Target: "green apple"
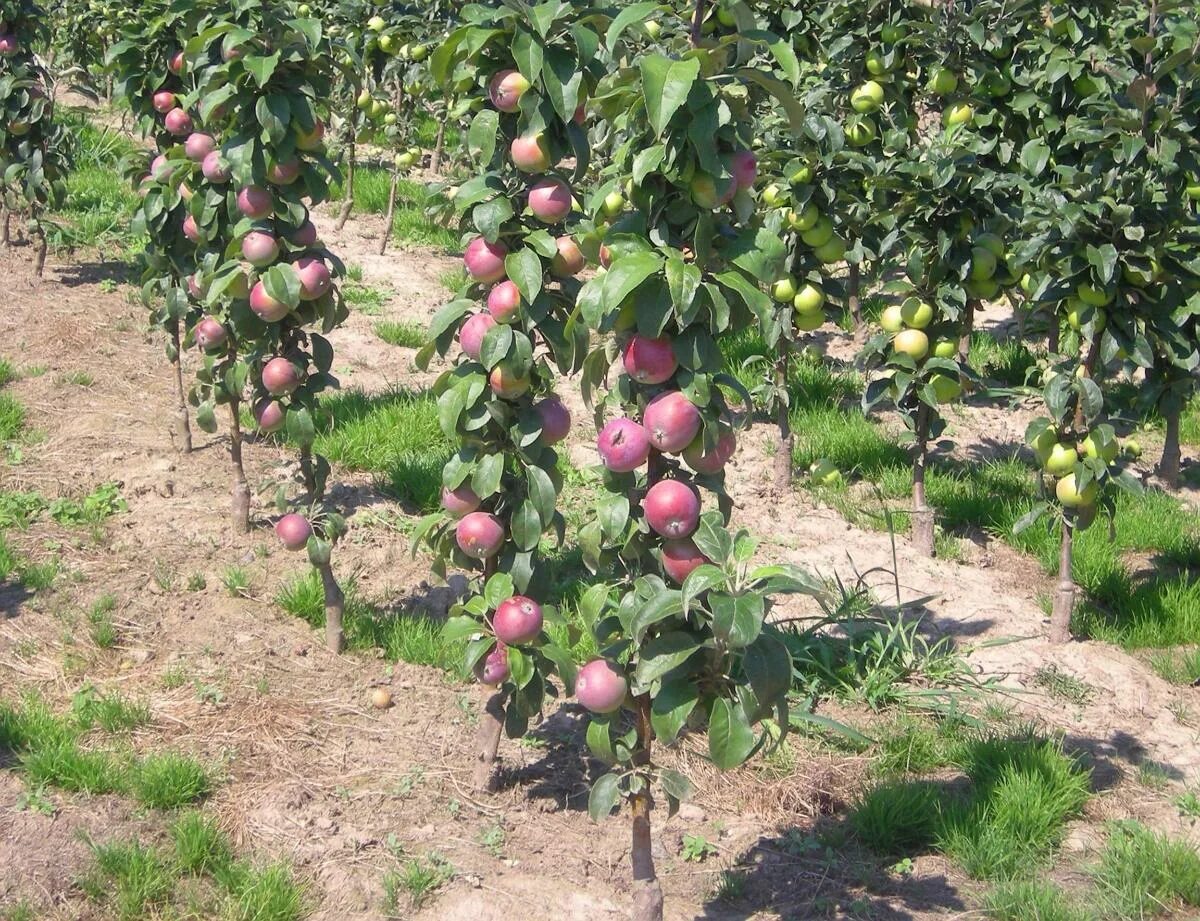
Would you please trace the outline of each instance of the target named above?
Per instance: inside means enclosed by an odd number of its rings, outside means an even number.
[[[1025,273],[1020,280],[1019,284],[1021,289],[1026,296],[1032,296],[1038,284],[1035,278],[1029,273]]]
[[[801,239],[806,245],[815,249],[828,243],[834,236],[834,223],[828,216],[821,215],[811,228],[801,233]]]
[[[812,230],[821,218],[821,214],[815,203],[811,201],[804,206],[800,212],[789,211],[787,216],[790,227],[795,231],[803,233]]]
[[[904,324],[901,305],[892,304],[885,308],[882,312],[880,318],[880,325],[886,331],[892,333],[898,333],[904,328]]]
[[[881,37],[882,41],[888,44],[894,44],[902,40],[906,34],[906,29],[903,25],[892,23],[886,23],[881,30]]]
[[[781,202],[782,191],[779,186],[775,184],[771,184],[764,188],[762,194],[762,200],[764,204],[774,207]]]
[[[392,53],[396,47],[396,42],[394,37],[388,33],[384,35],[380,36],[378,44],[380,49],[386,53]]]
[[[1063,476],[1073,470],[1078,460],[1078,454],[1075,449],[1061,443],[1056,443],[1051,449],[1043,465],[1045,472],[1055,476]]]
[[[393,112],[386,115],[383,120],[385,125],[392,126],[396,124],[398,120],[397,115]]]
[[[932,93],[941,96],[946,96],[952,94],[958,89],[959,79],[955,73],[946,68],[937,68],[933,71],[929,84],[929,88]]]
[[[1115,299],[1115,292],[1094,286],[1088,283],[1081,283],[1075,291],[1079,299],[1089,306],[1102,307],[1109,305]]]
[[[865,59],[865,65],[867,72],[874,76],[880,76],[886,74],[889,69],[887,65],[883,54],[878,51],[873,49],[867,55]]]
[[[824,244],[814,248],[814,255],[824,264],[833,264],[842,261],[848,248],[846,242],[839,237],[835,236]]]
[[[943,404],[956,399],[962,392],[961,382],[956,378],[938,373],[932,376],[929,382],[938,403]]]
[[[955,341],[947,339],[943,339],[935,342],[932,350],[934,357],[946,359],[952,359],[958,354],[958,345]]]
[[[1133,459],[1141,458],[1142,450],[1139,442],[1133,439],[1127,439],[1124,444],[1124,450],[1126,455]]]
[[[411,47],[410,52],[411,59],[415,62],[421,62],[428,56],[428,50],[427,45],[419,44]]]
[[[968,294],[972,299],[985,301],[992,300],[998,296],[1000,292],[1000,283],[993,278],[982,280],[968,279],[965,284],[965,288]]]
[[[984,85],[990,96],[994,98],[1001,98],[1006,96],[1011,92],[1012,84],[1010,79],[1004,74],[998,71],[992,71],[984,78]]]
[[[302,17],[308,17],[312,13],[311,7],[307,4],[301,4],[297,10],[298,14]]]
[[[1119,446],[1115,438],[1111,440],[1105,445],[1100,446],[1096,433],[1089,433],[1080,446],[1082,453],[1085,457],[1097,457],[1110,465],[1116,458],[1119,452]]]
[[[851,107],[860,114],[868,114],[878,111],[884,101],[884,90],[881,84],[874,80],[869,80],[858,87],[851,93]]]
[[[978,235],[975,241],[975,245],[986,249],[994,255],[997,260],[1005,258],[1005,244],[1002,238],[996,234],[987,232]]]
[[[825,302],[825,295],[822,289],[808,282],[795,295],[793,299],[793,306],[797,313],[806,314],[820,313]]]
[[[1039,463],[1044,466],[1049,458],[1052,451],[1058,444],[1058,432],[1051,426],[1045,429],[1031,441],[1031,447]]]
[[[795,279],[789,275],[775,281],[771,290],[772,297],[779,303],[786,303],[791,301],[796,297],[797,291]]]
[[[408,169],[414,165],[416,158],[409,152],[396,154],[394,160],[395,166],[399,169]]]
[[[969,103],[962,102],[953,104],[945,110],[943,117],[943,121],[946,127],[951,128],[969,124],[973,121],[974,111],[972,107]]]
[[[929,354],[929,338],[922,330],[907,329],[896,334],[893,339],[893,347],[897,353],[907,355],[917,362],[922,360]]]
[[[657,40],[661,36],[662,30],[660,23],[654,20],[648,20],[644,25],[644,29],[648,37],[653,40]]]
[[[933,321],[934,309],[931,305],[914,297],[910,297],[901,304],[901,315],[905,325],[914,329],[924,329]]]
[[[373,99],[369,91],[363,90],[358,97],[356,101],[357,108],[363,111],[367,110],[372,106]]]
[[[387,110],[387,105],[384,101],[378,100],[373,100],[370,105],[369,112],[371,119],[379,119]]]
[[[791,176],[789,180],[793,185],[806,185],[812,182],[814,177],[814,168],[810,165],[804,165],[796,170]]]
[[[733,27],[737,25],[737,20],[733,11],[729,8],[725,6],[719,6],[716,13],[718,22],[723,26],[727,28]]]
[[[814,313],[797,313],[794,317],[794,324],[798,330],[806,332],[812,332],[821,327],[824,323],[824,315],[822,311],[818,311]]]
[[[367,27],[369,30],[377,33],[382,32],[386,25],[385,21],[379,16],[377,15],[370,18],[367,23]]]
[[[613,218],[620,214],[623,210],[625,206],[625,198],[620,192],[614,191],[609,193],[604,199],[601,208],[602,212],[605,217]]]
[[[990,249],[980,246],[974,246],[972,250],[970,276],[973,281],[986,281],[992,279],[996,273],[997,263],[997,258]]]
[[[1081,331],[1088,322],[1093,322],[1096,334],[1102,332],[1106,324],[1106,315],[1103,309],[1084,304],[1081,300],[1073,298],[1068,301],[1067,323],[1074,331]]]
[[[1193,201],[1200,201],[1200,181],[1193,181],[1186,186],[1186,193],[1189,199]]]
[[[873,142],[877,136],[877,131],[873,122],[868,119],[862,119],[851,124],[845,131],[847,142],[853,147],[862,147]]]
[[[832,461],[826,458],[821,458],[810,466],[810,480],[815,486],[829,487],[839,485],[842,481],[842,473]]]
[[[1064,507],[1075,509],[1093,505],[1098,497],[1099,489],[1098,485],[1094,480],[1089,482],[1081,491],[1077,488],[1075,474],[1069,473],[1057,482],[1055,489],[1056,495],[1059,501]]]

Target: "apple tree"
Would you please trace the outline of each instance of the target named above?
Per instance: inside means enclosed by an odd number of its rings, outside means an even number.
[[[562,485],[557,446],[571,431],[571,414],[554,391],[556,375],[578,371],[588,348],[588,328],[578,321],[575,302],[585,261],[576,237],[575,196],[591,162],[582,108],[604,70],[591,5],[540,5],[529,15],[521,2],[499,2],[466,7],[463,22],[433,53],[430,72],[443,88],[470,86],[474,113],[466,138],[475,173],[460,185],[451,200],[464,234],[466,283],[433,319],[429,342],[417,358],[423,367],[436,355],[457,357],[435,383],[441,427],[460,446],[443,471],[442,512],[425,518],[416,535],[436,553],[435,570],[444,576],[447,565],[481,570],[481,585],[455,610],[447,628],[452,636],[470,636],[466,662],[485,688],[475,780],[480,790],[488,788],[501,732],[519,737],[540,713],[546,696],[558,693],[550,679],[557,671],[568,694],[574,686],[574,665],[569,654],[549,639],[542,626],[557,613],[545,600],[545,542],[564,540],[565,523],[557,502]]]
[[[37,238],[39,247],[35,260],[35,274],[42,277],[48,246],[44,227],[45,212],[60,201],[65,192],[64,179],[70,160],[66,132],[54,119],[53,87],[51,77],[39,59],[36,49],[45,47],[49,38],[49,21],[45,10],[32,0],[0,0],[0,208],[3,212],[0,229],[0,247],[10,246],[10,223],[13,215],[25,217],[27,233]]]
[[[794,567],[754,567],[751,536],[726,528],[732,504],[725,490],[725,467],[735,453],[735,407],[748,408],[749,396],[724,370],[719,336],[775,309],[759,283],[787,256],[781,239],[762,226],[751,190],[756,172],[752,150],[762,105],[782,106],[798,130],[803,118],[791,85],[764,69],[748,66],[762,47],[793,63],[794,55],[783,39],[755,28],[746,4],[720,5],[707,32],[704,2],[673,16],[651,2],[623,8],[603,32],[608,53],[622,64],[597,87],[590,109],[610,139],[611,154],[587,206],[604,226],[601,256],[606,269],[578,292],[579,313],[600,340],[583,365],[584,397],[596,410],[602,496],[580,536],[585,562],[607,580],[588,590],[581,608],[597,639],[602,655],[579,670],[576,697],[590,712],[587,740],[593,752],[613,767],[592,788],[588,809],[598,821],[627,799],[631,814],[635,920],[662,919],[663,899],[650,844],[654,790],[661,789],[672,811],[691,790],[687,778],[656,761],[654,744],[671,745],[687,727],[707,729],[710,758],[721,769],[733,768],[779,740],[787,728],[791,663],[786,647],[766,619],[776,593],[819,591],[813,579]],[[660,41],[648,46],[633,27],[654,14]]]

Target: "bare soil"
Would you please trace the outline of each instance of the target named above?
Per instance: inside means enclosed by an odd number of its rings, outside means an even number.
[[[31,278],[27,251],[0,252],[10,295],[0,313],[0,354],[22,367],[45,366],[45,373],[9,384],[45,439],[25,447],[22,464],[0,467],[0,488],[76,496],[110,480],[120,482],[130,511],[111,520],[98,540],[45,522],[10,538],[29,557],[60,553],[68,574],[52,592],[29,595],[0,588],[0,699],[36,688],[60,704],[85,680],[150,700],[154,721],[133,737],[137,748],[178,747],[219,768],[221,781],[208,806],[247,853],[291,860],[307,886],[314,920],[382,919],[382,877],[409,857],[436,852],[453,864],[455,877],[418,912],[401,902],[397,916],[416,919],[619,918],[628,915],[628,829],[619,817],[594,826],[585,815],[589,779],[599,769],[582,746],[580,711],[569,703],[552,709],[529,741],[501,743],[501,792],[481,798],[469,786],[477,691],[435,670],[359,655],[333,656],[306,625],[279,612],[270,599],[306,562],[279,550],[268,529],[266,496],[255,496],[255,529],[244,539],[230,534],[228,438],[196,433],[197,451],[182,457],[169,441],[173,385],[159,340],[145,333],[145,315],[128,284],[106,291],[104,266],[51,262],[40,285]],[[735,519],[763,539],[762,558],[793,561],[853,584],[861,575],[885,602],[894,601],[893,570],[904,605],[926,611],[929,633],[954,637],[979,675],[1001,678],[1009,704],[1093,761],[1098,793],[1069,838],[1060,873],[1069,875],[1102,839],[1101,821],[1127,815],[1200,841],[1164,797],[1137,784],[1136,765],[1154,760],[1181,784],[1200,781],[1200,690],[1171,687],[1123,652],[1094,642],[1050,646],[1040,600],[1053,586],[1035,565],[996,542],[983,540],[965,564],[923,559],[889,535],[858,530],[799,490],[783,497],[771,492],[770,429],[761,426],[743,437],[729,488],[739,502]],[[981,888],[940,857],[918,857],[910,877],[881,872],[851,849],[834,866],[797,841],[840,822],[839,811],[864,784],[865,760],[800,739],[791,772],[760,764],[718,776],[692,740],[666,755],[695,774],[699,794],[676,818],[656,815],[656,847],[671,919],[869,918],[890,921],[965,917],[978,911]],[[163,823],[119,798],[51,795],[59,810],[53,817],[18,809],[20,774],[2,771],[0,786],[0,906],[28,897],[53,919],[101,917],[72,887],[88,862],[80,830],[99,838],[161,834]],[[347,262],[363,265],[365,283],[394,292],[381,317],[356,316],[333,337],[342,385],[370,391],[427,385],[433,378],[411,368],[412,351],[383,344],[371,331],[379,318],[424,323],[446,296],[437,279],[455,261],[423,250],[374,255],[379,222],[355,217],[340,235],[322,218],[323,237]],[[356,573],[364,594],[402,610],[444,612],[450,593],[429,585],[428,560],[411,558],[406,538],[362,511],[404,515],[364,477],[334,472],[355,494],[352,532],[334,560],[340,574]],[[88,641],[80,613],[104,592],[118,597],[119,647],[100,651]],[[1066,705],[1030,684],[1033,672],[1054,663],[1094,688],[1088,703]],[[283,449],[251,443],[246,455],[252,489],[266,491],[292,468]],[[219,578],[229,564],[243,565],[255,578],[249,597],[229,597]],[[679,855],[684,833],[703,835],[719,847],[718,856],[690,864]],[[729,901],[713,897],[718,873],[732,866],[745,871],[744,892]],[[589,457],[586,417],[581,413],[571,452],[580,463]],[[980,430],[1009,437],[985,411],[966,410]],[[371,690],[389,687],[396,704],[384,712],[370,708]],[[184,669],[187,683],[167,691],[162,677],[167,668]],[[75,370],[94,376],[87,388],[63,381]],[[489,849],[480,837],[499,825],[503,843]],[[846,717],[870,730],[870,714],[850,711]],[[184,588],[195,572],[206,578],[203,591]]]

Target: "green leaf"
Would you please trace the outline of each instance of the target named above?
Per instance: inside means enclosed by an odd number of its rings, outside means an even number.
[[[619,308],[626,298],[649,277],[657,272],[662,266],[662,259],[654,253],[640,252],[625,255],[614,262],[602,280],[600,299],[605,313],[612,312]]]
[[[505,324],[496,324],[487,330],[482,341],[480,349],[480,362],[489,372],[507,358],[513,346],[515,335],[513,327]]]
[[[505,260],[505,267],[508,278],[516,284],[522,296],[527,303],[532,304],[542,289],[544,270],[541,260],[535,252],[528,248],[523,248],[509,254]]]
[[[630,625],[630,633],[635,643],[640,644],[646,632],[650,627],[682,614],[683,608],[680,594],[677,590],[664,589],[649,599],[636,610]]]
[[[699,699],[699,691],[695,683],[685,678],[664,683],[652,701],[651,718],[657,740],[668,745],[672,744],[686,724]]]
[[[301,286],[298,273],[293,265],[285,263],[279,263],[270,267],[262,278],[263,284],[267,294],[276,300],[287,304],[290,309],[294,310],[299,306],[300,300]]]
[[[484,586],[483,598],[490,609],[495,610],[500,604],[514,595],[515,590],[512,578],[506,573],[498,572],[490,576]]]
[[[728,581],[728,576],[721,568],[711,564],[703,564],[690,572],[684,582],[682,588],[682,609],[684,614],[688,613],[692,601],[697,597],[705,592],[718,586],[725,585]]]
[[[669,769],[660,769],[659,774],[659,779],[664,791],[671,798],[681,801],[689,799],[693,794],[693,786],[686,776],[676,771]]]
[[[698,59],[675,60],[659,55],[647,55],[641,62],[643,91],[649,120],[657,135],[662,136],[669,121],[685,102],[700,72],[700,63]]]
[[[448,618],[442,629],[442,639],[449,644],[481,632],[481,624],[471,616],[462,615]]]
[[[616,807],[620,796],[619,784],[617,775],[610,773],[602,776],[595,781],[589,794],[588,813],[593,822],[597,822],[610,815]]]
[[[741,648],[753,642],[761,632],[765,611],[764,597],[759,594],[730,595],[723,593],[710,593],[707,604],[713,615],[712,629],[715,637],[732,648]]]
[[[305,407],[292,407],[286,413],[286,426],[289,439],[293,441],[301,448],[311,448],[315,440],[315,426],[309,409]]]
[[[659,2],[641,2],[625,8],[613,19],[606,34],[605,43],[609,49],[614,49],[622,33],[631,26],[642,22],[659,6]]]
[[[512,516],[510,526],[513,539],[520,550],[530,551],[536,549],[544,529],[544,524],[533,502],[528,499],[521,503]]]
[[[742,665],[753,692],[761,707],[767,709],[773,706],[777,699],[786,695],[791,687],[793,664],[788,648],[777,636],[768,632],[762,634],[744,650]]]
[[[248,55],[243,59],[243,64],[260,88],[265,86],[279,65],[281,59],[279,51],[268,56]]]
[[[503,454],[498,453],[485,455],[478,460],[474,471],[471,477],[471,490],[482,499],[486,499],[494,495],[499,491],[505,467],[505,458]]]
[[[743,764],[755,747],[755,736],[741,704],[717,697],[710,710],[708,733],[709,752],[714,763],[720,770],[728,770]]]
[[[671,631],[654,638],[643,646],[636,670],[637,683],[643,688],[684,663],[704,645],[695,635],[684,631]]]
[[[499,130],[499,114],[495,109],[485,108],[480,111],[472,120],[468,133],[468,149],[473,157],[477,159],[484,167],[490,164],[495,152]]]

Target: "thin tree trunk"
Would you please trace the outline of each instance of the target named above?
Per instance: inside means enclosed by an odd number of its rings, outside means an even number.
[[[44,231],[39,222],[36,232],[38,239],[38,248],[35,260],[35,275],[39,280],[43,277],[45,264],[48,252],[48,241]]]
[[[1179,406],[1165,412],[1166,430],[1163,451],[1157,470],[1159,476],[1172,490],[1179,487],[1181,460],[1180,435],[1181,412]]]
[[[335,225],[335,230],[340,232],[347,221],[353,208],[354,198],[355,165],[356,149],[356,141],[353,133],[349,142],[346,176],[346,182],[344,188],[344,200]],[[351,129],[354,133],[354,126],[357,116],[351,116]]]
[[[858,263],[850,263],[849,270],[847,293],[848,297],[848,304],[853,321],[855,338],[860,338],[865,332],[861,310],[861,270]]]
[[[235,397],[230,404],[231,428],[231,456],[234,468],[234,482],[232,492],[232,523],[235,534],[245,534],[249,532],[250,492],[244,470],[242,451],[243,443],[239,417],[240,399]]]
[[[311,447],[305,446],[300,449],[299,463],[307,498],[310,503],[319,499],[315,472],[312,461]]]
[[[1061,327],[1058,315],[1052,314],[1051,324],[1048,331],[1047,344],[1048,351],[1052,356],[1059,352],[1060,345]]]
[[[494,775],[494,766],[504,725],[504,704],[506,695],[503,691],[487,688],[484,694],[476,740],[476,761],[473,779],[473,784],[476,790],[482,793],[491,792]]]
[[[777,395],[777,451],[774,461],[774,487],[781,495],[789,490],[792,482],[794,437],[790,427],[790,406]],[[782,392],[787,385],[789,360],[791,352],[791,343],[785,342],[780,344],[783,350],[775,365],[775,384],[777,392]]]
[[[1050,638],[1052,642],[1058,644],[1067,642],[1070,638],[1070,623],[1074,607],[1075,588],[1072,571],[1073,559],[1073,517],[1069,520],[1064,516],[1060,548],[1059,577],[1054,598],[1051,617]]]
[[[11,245],[10,228],[10,213],[7,207],[0,207],[0,248],[6,248]]]
[[[330,562],[317,566],[323,586],[326,621],[326,642],[330,651],[339,654],[345,650],[345,636],[343,628],[344,602],[344,595],[333,573]]]
[[[399,171],[393,171],[389,193],[388,203],[382,232],[379,241],[378,254],[382,256],[385,252],[392,231],[399,180]]]
[[[445,139],[445,118],[439,121],[435,144],[431,159],[430,170],[435,175],[439,174],[444,151]]]
[[[181,453],[188,454],[192,452],[192,439],[189,421],[189,415],[183,381],[181,339],[178,321],[175,321],[172,330],[172,338],[175,356],[173,364],[176,387],[177,407],[175,425],[175,432]]]
[[[970,351],[972,335],[974,330],[975,316],[979,302],[973,299],[968,299],[963,319],[958,350],[960,360],[964,362],[968,359]]]
[[[935,526],[933,509],[927,505],[925,486],[927,459],[927,444],[929,425],[929,407],[922,403],[918,410],[916,441],[916,453],[913,466],[913,502],[910,539],[918,552],[930,557],[935,556]]]
[[[657,877],[653,858],[651,814],[654,805],[647,782],[632,798],[632,821],[631,860],[633,879],[633,921],[663,921],[664,898],[660,882]],[[644,768],[651,763],[653,732],[651,721],[651,702],[648,693],[637,698],[636,730],[637,734],[637,750],[633,760],[635,768]]]

